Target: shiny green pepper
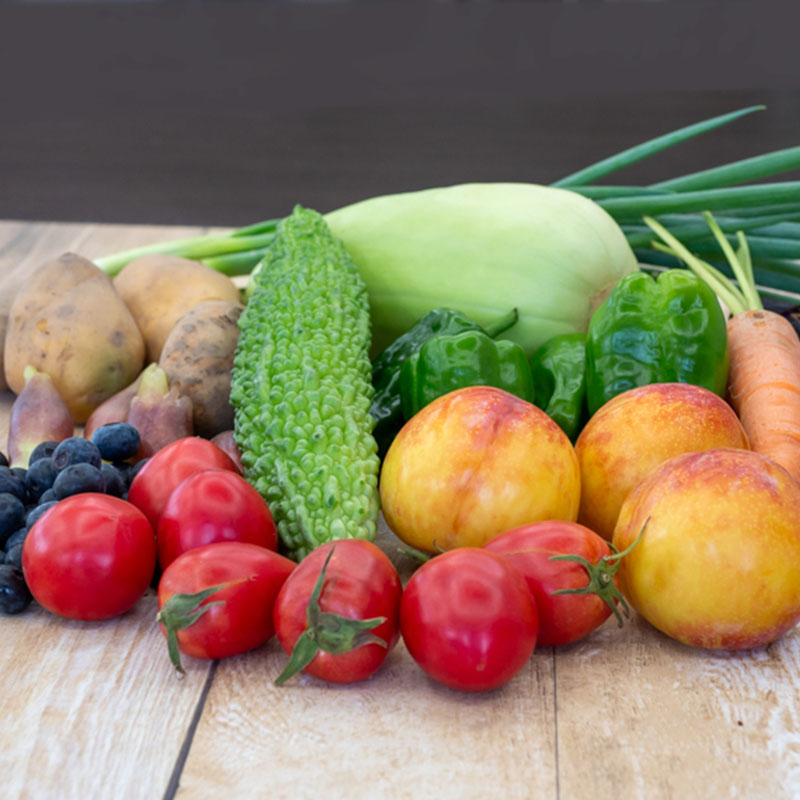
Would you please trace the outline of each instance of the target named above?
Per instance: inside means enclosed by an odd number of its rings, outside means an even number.
[[[404,422],[401,405],[400,388],[400,373],[403,363],[421,348],[423,344],[434,336],[455,334],[467,331],[482,331],[493,338],[513,326],[519,317],[516,308],[485,329],[458,310],[446,308],[436,308],[427,313],[409,330],[376,356],[372,363],[372,380],[374,391],[370,412],[377,422],[372,433],[379,446],[379,454],[381,459]]]
[[[530,363],[535,389],[535,404],[557,423],[570,439],[574,442],[588,416],[586,405],[586,336],[582,333],[570,333],[555,336],[545,342],[533,355]]]
[[[671,269],[663,272],[655,279],[645,272],[632,273],[620,280],[606,300],[596,309],[589,323],[586,347],[586,381],[589,412],[593,414],[608,400],[631,388],[660,382],[679,382],[700,385],[721,396],[725,393],[729,361],[725,317],[715,294],[703,281],[687,270]]]
[[[403,414],[407,420],[432,401],[453,390],[474,385],[488,385],[503,389],[532,403],[534,398],[534,387],[530,367],[524,349],[519,345],[508,340],[494,340],[482,331],[469,331],[454,335],[439,335],[428,340],[417,353],[409,357],[403,365],[400,375],[401,402]]]

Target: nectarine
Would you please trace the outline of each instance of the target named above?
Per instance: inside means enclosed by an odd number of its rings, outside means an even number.
[[[747,436],[734,411],[723,399],[705,388],[684,383],[658,383],[631,389],[615,397],[604,405],[590,418],[575,444],[581,472],[581,500],[578,521],[608,540],[612,537],[618,514],[626,495],[657,466],[676,455],[722,447],[749,449]]]
[[[462,546],[481,546],[498,534],[520,525],[547,519],[576,520],[581,486],[577,459],[569,439],[543,411],[503,390],[486,386],[474,386],[453,391],[435,400],[410,419],[395,438],[384,459],[379,486],[383,514],[390,529],[407,544],[430,553]]]

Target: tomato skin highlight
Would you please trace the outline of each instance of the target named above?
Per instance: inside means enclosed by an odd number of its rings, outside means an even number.
[[[274,551],[278,551],[278,538],[274,520],[266,502],[255,488],[237,473],[228,470],[212,469],[195,473],[182,482],[170,495],[159,519],[157,531],[158,557],[161,568],[165,569],[181,554],[192,548],[223,541],[248,542]]]
[[[158,588],[159,610],[174,594],[193,594],[217,585],[232,582],[230,586],[222,588],[200,604],[211,606],[197,621],[177,633],[179,650],[186,655],[202,659],[226,658],[246,652],[262,645],[274,635],[273,608],[279,591],[296,566],[290,559],[257,545],[243,542],[218,542],[190,550],[177,557],[162,574]]]
[[[182,481],[199,471],[216,468],[237,472],[236,466],[231,458],[220,448],[208,440],[197,437],[184,437],[166,446],[153,455],[138,472],[132,482],[128,494],[128,501],[139,508],[145,515],[156,531],[159,519],[170,495]]]
[[[448,551],[427,562],[413,574],[405,588],[401,604],[401,632],[409,653],[428,676],[450,688],[467,691],[482,691],[497,688],[507,683],[525,666],[535,648],[538,629],[538,612],[524,578],[504,557],[480,548],[465,547]]]
[[[75,620],[93,621],[113,618],[130,610],[143,595],[149,586],[156,566],[156,545],[153,530],[143,513],[130,503],[112,496],[95,493],[82,493],[65,498],[47,511],[34,523],[25,540],[22,557],[23,571],[32,595],[40,605],[53,613]]]
[[[581,524],[564,521],[545,521],[518,527],[502,534],[485,545],[486,549],[503,556],[523,575],[534,598],[539,614],[539,631],[537,645],[542,646],[562,646],[582,639],[602,624],[611,614],[611,608],[596,594],[570,594],[556,595],[552,593],[562,589],[578,589],[588,586],[589,580],[586,569],[573,561],[550,561],[551,556],[578,554],[594,565],[603,558],[612,555],[612,551],[605,539]]]
[[[360,620],[386,616],[385,621],[370,631],[388,643],[386,647],[376,644],[366,644],[347,652],[336,654],[320,651],[304,669],[306,673],[325,681],[344,684],[365,680],[377,671],[399,639],[399,614],[402,585],[396,570],[387,556],[372,542],[356,539],[343,539],[322,544],[304,558],[284,584],[275,604],[274,615],[276,635],[285,652],[291,654],[299,637],[307,627],[306,609],[329,550],[335,548],[329,563],[319,603],[322,611]]]

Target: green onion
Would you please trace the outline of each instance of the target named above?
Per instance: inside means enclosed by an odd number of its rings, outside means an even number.
[[[718,188],[746,182],[767,177],[800,167],[800,147],[794,147],[757,156],[653,184],[650,188],[674,191],[689,191]]]
[[[756,111],[763,110],[765,106],[759,105],[746,108],[693,124],[670,133],[660,136],[628,149],[559,180],[551,185],[564,188],[590,183],[613,172],[644,159],[696,136],[710,131]]]

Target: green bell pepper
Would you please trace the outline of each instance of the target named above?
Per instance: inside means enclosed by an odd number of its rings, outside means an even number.
[[[370,412],[376,421],[373,435],[378,444],[381,459],[405,420],[402,413],[400,390],[400,372],[404,362],[421,348],[423,344],[434,336],[455,334],[467,331],[482,331],[493,338],[513,326],[517,322],[518,314],[516,308],[485,329],[458,310],[446,308],[436,308],[427,313],[407,332],[401,336],[375,357],[372,363],[372,380],[374,391]]]
[[[573,443],[589,415],[586,406],[586,335],[582,333],[570,333],[555,336],[545,342],[533,355],[530,362],[535,390],[534,403],[556,422]]]
[[[508,340],[492,340],[486,333],[479,331],[468,331],[454,335],[441,335],[431,338],[403,364],[400,375],[401,405],[406,421],[435,399],[453,390],[474,385],[488,385],[503,389],[533,403],[534,387],[530,367],[524,349],[519,345]]]
[[[687,270],[677,268],[664,271],[655,279],[645,272],[632,273],[620,280],[606,300],[596,309],[589,323],[586,347],[586,382],[589,413],[593,414],[611,398],[631,388],[660,382],[679,382],[700,385],[724,397],[729,363],[725,317],[715,294],[703,281]]]

